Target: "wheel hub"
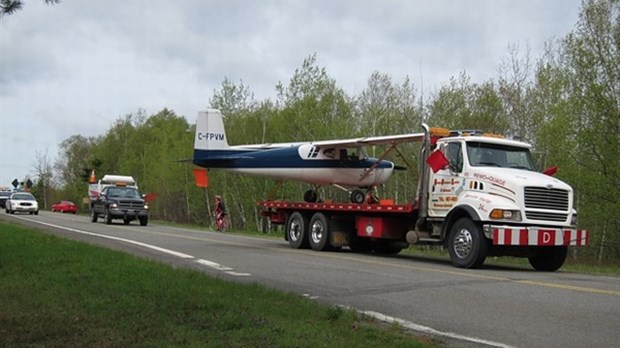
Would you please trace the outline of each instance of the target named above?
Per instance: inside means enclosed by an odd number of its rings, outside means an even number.
[[[300,229],[300,225],[299,221],[295,220],[292,220],[290,224],[289,235],[290,239],[294,241],[297,241],[300,237],[301,232]]]
[[[311,237],[314,243],[316,244],[320,243],[323,238],[324,228],[323,230],[323,225],[319,222],[317,221],[312,225],[311,230]]]
[[[453,248],[456,255],[460,258],[464,258],[468,257],[471,253],[473,244],[473,240],[472,235],[467,229],[462,229],[454,236],[454,246]]]

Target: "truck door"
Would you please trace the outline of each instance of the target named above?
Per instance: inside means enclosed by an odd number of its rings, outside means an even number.
[[[464,188],[464,179],[462,175],[463,165],[463,147],[461,142],[455,141],[454,142],[444,143],[440,145],[440,149],[450,162],[449,166],[434,173],[430,170],[429,193],[429,216],[436,217],[441,217],[446,216],[458,200],[458,196]]]

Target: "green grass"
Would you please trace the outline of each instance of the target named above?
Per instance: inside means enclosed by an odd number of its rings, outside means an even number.
[[[397,326],[382,324],[360,316],[354,311],[322,305],[300,296],[269,289],[258,285],[244,285],[210,277],[196,271],[177,269],[122,253],[57,237],[41,232],[0,222],[0,347],[40,346],[51,347],[166,347],[173,346],[230,347],[415,347],[435,346],[437,342],[413,336]]]

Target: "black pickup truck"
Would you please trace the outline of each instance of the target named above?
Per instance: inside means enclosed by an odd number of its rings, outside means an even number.
[[[148,206],[143,197],[135,187],[119,186],[107,186],[101,192],[97,199],[91,201],[90,214],[91,222],[96,222],[99,216],[104,217],[106,224],[111,224],[113,219],[122,219],[124,224],[128,224],[133,220],[139,220],[141,226],[147,226],[149,214]]]

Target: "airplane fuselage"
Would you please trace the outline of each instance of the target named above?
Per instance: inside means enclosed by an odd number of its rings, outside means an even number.
[[[225,170],[233,172],[256,175],[278,179],[295,180],[317,185],[337,185],[355,187],[370,187],[380,185],[390,177],[394,168],[394,163],[387,161],[364,157],[363,155],[347,153],[347,149],[336,149],[332,147],[315,146],[310,143],[262,149],[249,148],[241,146],[232,146],[226,149],[215,150],[204,150],[196,149],[194,153],[194,164],[202,167]]]

